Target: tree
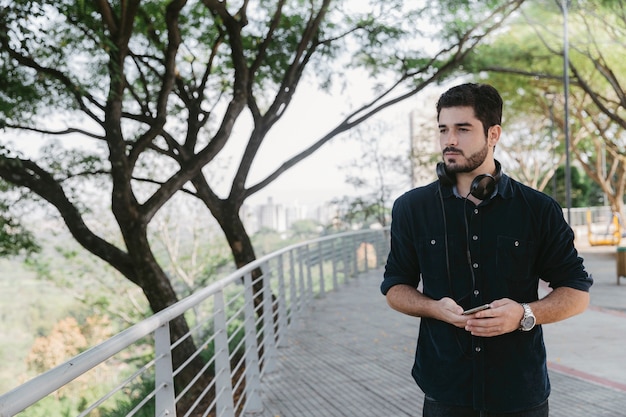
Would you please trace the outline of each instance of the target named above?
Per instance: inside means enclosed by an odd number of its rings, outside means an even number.
[[[238,213],[244,201],[335,137],[447,75],[489,33],[522,4],[524,0],[442,1],[439,7],[416,8],[411,2],[393,1],[350,9],[348,2],[284,0],[241,1],[234,5],[220,0],[123,1],[19,0],[6,3],[0,13],[0,76],[4,81],[0,98],[0,126],[6,131],[5,138],[21,131],[48,137],[67,137],[84,145],[80,148],[44,153],[37,157],[20,153],[17,146],[4,141],[0,154],[0,178],[25,189],[56,209],[75,239],[92,254],[108,262],[125,277],[143,289],[153,311],[161,311],[179,298],[154,254],[148,232],[155,217],[172,198],[185,197],[199,199],[220,225],[238,268],[255,259],[255,251]],[[340,79],[349,67],[372,76],[371,96],[361,105],[347,111],[347,115],[320,138],[302,141],[301,151],[278,164],[265,178],[251,184],[250,172],[256,157],[276,125],[286,114],[299,85],[304,81],[329,86],[348,81]],[[117,239],[106,239],[91,228],[81,194],[93,191],[94,181],[109,194],[112,218],[118,230]],[[237,146],[240,126],[247,132],[238,164],[234,164],[228,189],[216,179],[216,168],[229,146]],[[182,364],[196,346],[187,338],[174,353],[175,365]],[[170,325],[175,341],[189,330],[182,317]],[[427,48],[419,39],[427,40],[429,35],[437,41]]]
[[[27,367],[31,371],[42,373],[53,367],[58,365],[88,348],[109,338],[112,334],[110,323],[107,316],[91,316],[86,318],[83,323],[79,323],[75,318],[70,316],[61,320],[54,325],[48,335],[36,337],[26,358]],[[70,402],[78,405],[82,402],[89,404],[99,397],[81,390],[86,385],[102,387],[102,382],[107,380],[115,373],[120,372],[119,363],[117,368],[108,364],[104,364],[99,367],[97,372],[83,375],[78,379],[76,384],[67,385],[55,393],[54,406],[49,406],[42,410],[44,415],[55,414],[70,414],[55,410],[64,402]],[[89,401],[84,397],[90,397]]]
[[[568,3],[568,36],[569,40],[568,69],[571,88],[568,100],[570,151],[585,172],[602,189],[613,211],[624,215],[624,194],[626,187],[626,94],[624,88],[626,69],[624,60],[626,33],[626,6],[620,1],[609,0],[600,2],[581,0]],[[563,85],[563,61],[564,51],[562,30],[563,12],[560,1],[547,2],[548,7],[531,7],[525,10],[522,17],[493,41],[474,55],[470,67],[477,71],[487,71],[489,80],[499,85],[515,105],[515,111],[530,117],[546,117],[549,101],[562,108],[553,120],[561,140],[561,149],[564,154],[563,133],[565,129]]]
[[[352,228],[356,224],[377,223],[382,226],[387,226],[390,215],[390,208],[394,195],[409,188],[411,175],[410,170],[410,154],[406,145],[404,155],[392,146],[403,142],[392,129],[388,123],[378,121],[366,124],[361,128],[352,130],[361,148],[361,154],[344,168],[347,170],[346,182],[361,191],[354,197],[346,196],[333,202],[338,205],[339,215],[342,221]],[[407,137],[404,142],[409,145]]]

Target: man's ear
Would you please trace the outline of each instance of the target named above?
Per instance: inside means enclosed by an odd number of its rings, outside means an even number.
[[[488,130],[488,142],[489,146],[495,147],[500,138],[501,133],[502,129],[500,125],[492,125]]]

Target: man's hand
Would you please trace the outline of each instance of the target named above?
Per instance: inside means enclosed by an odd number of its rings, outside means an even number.
[[[468,317],[473,317],[469,316],[463,315],[463,308],[457,304],[454,300],[448,297],[444,297],[436,302],[437,304],[438,317],[435,317],[440,320],[448,323],[460,328],[465,328],[467,321]]]
[[[507,298],[496,300],[490,303],[491,308],[486,310],[481,311],[469,316],[463,316],[466,320],[464,328],[474,336],[491,337],[505,334],[519,329],[521,320],[524,314],[524,310],[520,303]]]

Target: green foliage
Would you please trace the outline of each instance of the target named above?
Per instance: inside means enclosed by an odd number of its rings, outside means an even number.
[[[28,408],[19,415],[22,417],[48,417],[52,416],[69,417],[78,415],[98,397],[104,395],[107,391],[95,389],[96,390],[84,390],[81,395],[71,397],[62,395],[58,396],[52,395],[48,397]],[[148,394],[154,390],[154,378],[145,378],[132,384],[123,390],[120,394],[113,397],[112,404],[107,407],[99,408],[97,412],[99,417],[118,417],[127,416]],[[155,415],[155,408],[154,399],[151,399],[139,409],[135,416],[146,417],[151,417]]]
[[[284,236],[281,236],[281,233],[271,228],[263,227],[251,237],[259,257],[260,256],[270,253],[288,244],[285,240]]]
[[[388,218],[391,212],[389,207],[390,201],[383,202],[375,200],[376,196],[371,194],[364,197],[345,197],[332,201],[338,206],[339,218],[340,224],[334,226],[343,229],[348,229],[356,226],[365,227],[377,223]]]
[[[59,289],[50,283],[38,281],[33,272],[23,267],[20,261],[15,259],[1,259],[0,264],[0,357],[4,362],[4,366],[0,370],[0,392],[4,392],[16,386],[27,372],[25,359],[36,337],[48,334],[56,322],[69,314],[71,310],[77,306],[76,302],[66,290]]]
[[[321,226],[315,221],[311,219],[301,219],[303,220],[298,220],[292,223],[290,227],[290,233],[293,239],[297,241],[302,241],[314,238],[319,236],[320,228]]]
[[[287,246],[307,240],[316,238],[323,234],[323,227],[316,221],[309,219],[305,219],[296,221],[290,225],[289,229],[285,232],[281,232],[267,227],[264,227],[257,231],[252,237],[255,247],[258,251],[259,255],[267,254],[275,251]]]
[[[114,405],[103,410],[98,414],[102,417],[118,417],[127,416],[148,394],[154,390],[154,378],[145,378],[132,384],[123,391],[123,396],[119,396]],[[147,403],[143,405],[135,415],[139,417],[151,417],[155,415],[155,403],[154,399],[150,399]]]
[[[623,156],[626,145],[626,109],[623,98],[626,93],[622,87],[626,82],[626,62],[623,58],[626,35],[626,11],[622,1],[595,2],[582,0],[570,2],[568,9],[568,32],[569,82],[568,109],[565,108],[563,63],[564,54],[563,13],[558,2],[526,3],[523,12],[508,27],[472,53],[465,68],[479,75],[475,79],[489,82],[499,89],[505,101],[505,130],[522,126],[523,134],[536,136],[534,152],[543,149],[556,155],[565,155],[565,124],[567,120],[571,155],[585,171],[584,179],[576,169],[571,170],[572,187],[571,192],[573,206],[607,204],[601,197],[603,192],[614,210],[621,211],[626,174]],[[565,206],[564,177],[557,171],[558,201]],[[551,177],[555,164],[544,163],[538,171]],[[552,141],[554,136],[560,143],[556,149],[540,141]],[[527,162],[533,160],[530,154],[516,156],[517,160]],[[552,180],[549,180],[545,191],[550,193]],[[544,132],[554,129],[555,136]],[[531,130],[532,123],[540,128]]]
[[[31,232],[28,230],[15,219],[5,216],[5,212],[0,213],[0,257],[5,257],[14,256],[24,252],[30,253],[39,251],[40,249]],[[1,206],[0,210],[5,210]]]
[[[599,188],[589,177],[582,175],[580,169],[574,166],[570,168],[571,184],[570,195],[572,207],[590,207],[603,205],[601,192],[598,194]],[[560,166],[556,172],[556,184],[557,184],[555,200],[563,207],[567,207],[567,203],[565,183],[565,166]]]
[[[41,401],[33,405],[20,413],[20,417],[48,417],[52,416],[69,417],[76,414],[76,407],[75,402],[71,399],[66,397],[60,398],[56,398],[53,396],[48,396]]]
[[[0,199],[0,258],[12,257],[23,253],[29,255],[39,252],[41,248],[32,232],[19,221],[11,212],[11,207],[8,199]],[[0,180],[0,195],[12,193],[15,194],[15,189],[11,185],[4,181]]]

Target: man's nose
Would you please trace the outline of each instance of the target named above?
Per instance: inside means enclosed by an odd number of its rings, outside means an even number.
[[[453,146],[458,144],[458,139],[455,133],[451,131],[448,131],[444,138],[444,144],[447,146]]]

